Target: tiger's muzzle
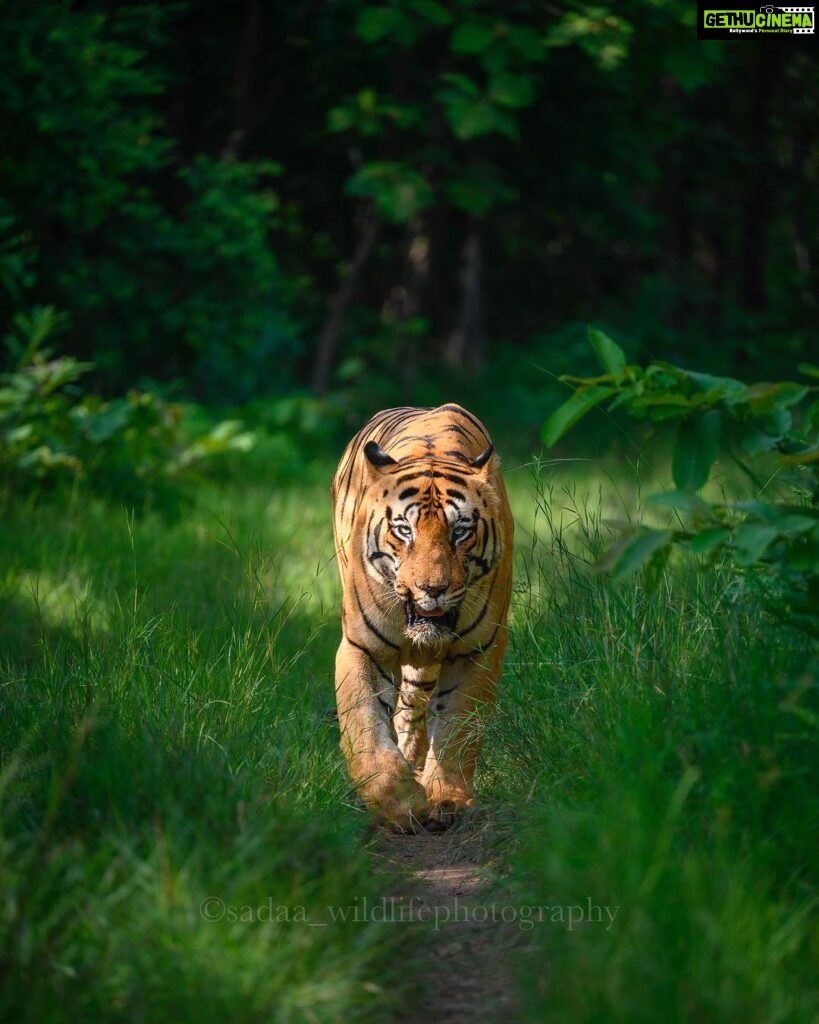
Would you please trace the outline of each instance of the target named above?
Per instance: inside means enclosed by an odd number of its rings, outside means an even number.
[[[438,608],[433,611],[425,611],[419,608],[410,596],[403,601],[407,632],[412,638],[427,639],[440,639],[454,631],[456,625],[459,607],[455,606],[446,610]]]

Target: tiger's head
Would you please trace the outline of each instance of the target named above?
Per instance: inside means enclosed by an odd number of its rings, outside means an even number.
[[[491,466],[494,445],[470,461],[421,457],[396,460],[371,440],[363,450],[369,465],[371,501],[365,541],[366,568],[385,582],[403,609],[406,636],[419,645],[438,645],[450,638],[457,628],[461,607],[469,616],[469,588],[492,570],[501,555],[500,532],[496,525],[500,501],[492,480]]]

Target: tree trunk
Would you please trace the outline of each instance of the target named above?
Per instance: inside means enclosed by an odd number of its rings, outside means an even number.
[[[379,232],[379,221],[374,210],[370,208],[365,211],[361,234],[342,285],[328,303],[328,314],[318,340],[311,381],[313,392],[317,395],[325,394],[328,389],[342,324],[345,311],[354,293],[375,243]]]
[[[473,220],[463,247],[461,281],[462,297],[458,319],[444,349],[444,361],[448,366],[476,370],[483,364],[485,341],[482,305],[482,265],[483,261],[482,242],[479,222]]]

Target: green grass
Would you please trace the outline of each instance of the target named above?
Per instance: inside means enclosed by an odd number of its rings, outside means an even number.
[[[819,818],[819,704],[817,652],[760,612],[753,599],[753,577],[739,577],[724,566],[705,570],[683,565],[616,585],[589,571],[586,563],[600,553],[607,532],[585,494],[574,494],[575,514],[555,523],[554,507],[572,507],[572,488],[558,498],[547,481],[542,487],[534,534],[522,573],[504,713],[496,718],[488,766],[497,795],[515,778],[519,803],[512,814],[520,840],[512,858],[510,889],[523,906],[585,907],[584,921],[571,929],[548,920],[533,927],[520,972],[527,1021],[809,1022],[819,1015],[819,964],[817,822]],[[611,927],[602,907],[618,908]]]
[[[77,493],[67,499],[7,503],[0,521],[0,878],[0,1017],[22,1021],[325,1021],[390,1019],[396,993],[421,982],[402,927],[350,922],[317,929],[332,908],[375,893],[365,817],[349,797],[334,727],[322,717],[331,704],[338,593],[329,515],[329,460],[302,465],[299,454],[270,443],[201,486],[176,521],[151,512],[140,518]],[[519,566],[502,703],[491,725],[479,785],[483,800],[517,839],[503,851],[510,898],[531,908],[594,904],[619,909],[610,928],[589,921],[571,929],[545,919],[522,934],[517,977],[526,1021],[808,1022],[819,1015],[816,824],[819,819],[819,711],[816,652],[769,620],[753,603],[753,577],[680,565],[615,586],[588,568],[610,534],[602,519],[640,496],[632,468],[607,475],[592,466],[566,463],[533,474],[506,461],[510,490],[518,518]],[[224,919],[211,922],[201,908],[208,896],[224,901]]]
[[[333,727],[322,718],[332,699],[331,669],[334,639],[325,598],[334,588],[326,479],[317,475],[294,487],[259,462],[250,477],[205,490],[176,524],[153,515],[134,520],[124,512],[77,496],[69,506],[34,503],[6,510],[0,540],[3,566],[0,813],[3,898],[0,908],[0,1017],[23,1021],[134,1020],[329,1021],[375,1018],[388,998],[385,970],[396,935],[373,923],[309,927],[327,920],[327,909],[372,892],[362,814],[349,800]],[[200,909],[209,896],[224,901],[224,919],[208,921]]]

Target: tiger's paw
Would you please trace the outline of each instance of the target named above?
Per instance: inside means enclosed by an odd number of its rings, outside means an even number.
[[[366,794],[365,799],[377,823],[397,833],[408,834],[423,831],[424,825],[429,815],[430,808],[424,787],[419,784],[413,775],[404,770],[397,775],[383,773],[378,779],[376,785],[371,785]]]
[[[451,800],[441,802],[431,805],[430,812],[425,824],[426,831],[437,833],[445,831],[457,823],[463,816],[472,800],[468,802]]]
[[[376,820],[385,827],[399,834],[410,834],[422,832],[429,817],[430,808],[423,790],[418,786],[419,792],[408,798],[393,801],[389,806],[382,806],[376,810]]]

